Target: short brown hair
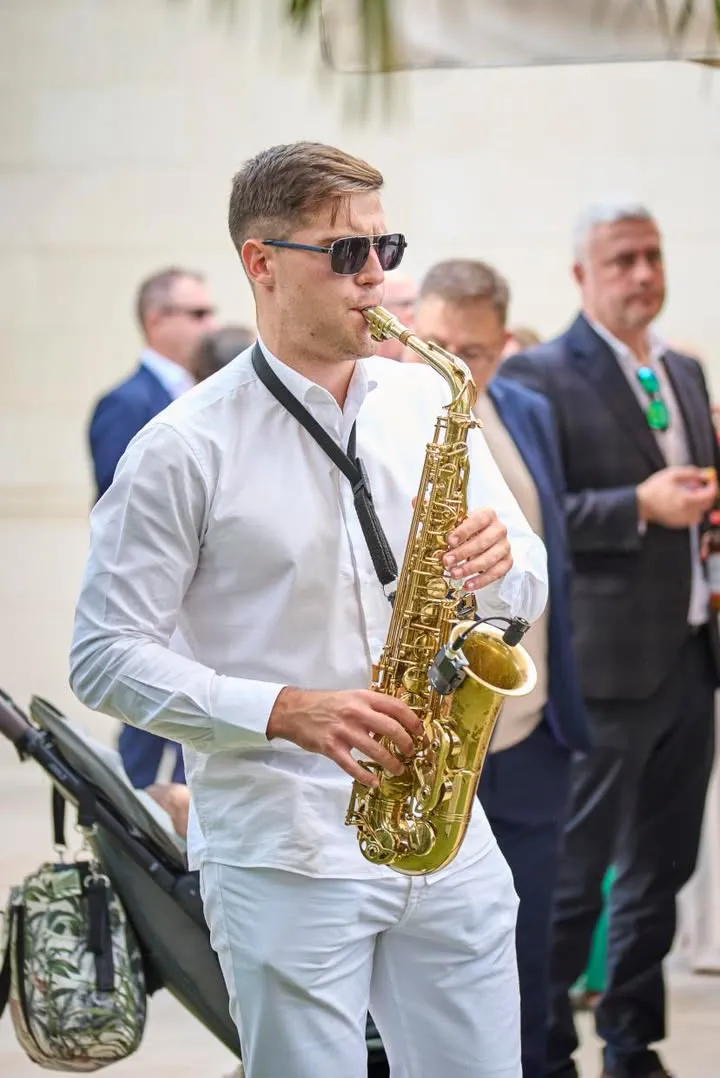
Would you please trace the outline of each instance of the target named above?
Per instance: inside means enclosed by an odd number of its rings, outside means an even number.
[[[304,223],[308,215],[327,202],[334,202],[336,214],[343,200],[354,193],[379,190],[384,182],[381,173],[363,160],[328,145],[312,142],[298,142],[270,147],[247,161],[233,179],[229,207],[228,221],[231,238],[239,254],[245,240],[255,232],[261,231],[268,238],[285,239],[291,231]]]
[[[480,301],[490,303],[505,326],[510,298],[509,285],[503,276],[491,266],[481,261],[466,259],[455,259],[436,263],[428,272],[420,285],[419,300],[434,295],[448,302],[460,304],[467,301]]]
[[[159,309],[168,304],[173,285],[176,281],[183,278],[190,278],[200,282],[205,280],[199,272],[172,266],[154,273],[143,281],[139,287],[136,298],[136,315],[140,326],[144,330],[147,317],[150,311]]]

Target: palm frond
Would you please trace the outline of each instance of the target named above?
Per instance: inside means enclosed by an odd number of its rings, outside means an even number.
[[[680,38],[686,31],[694,12],[694,0],[685,0],[678,17],[675,29],[677,34]]]

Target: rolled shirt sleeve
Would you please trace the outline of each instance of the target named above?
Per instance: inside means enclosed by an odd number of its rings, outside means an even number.
[[[184,597],[195,573],[211,500],[210,485],[190,447],[173,427],[156,422],[139,433],[121,461],[114,481],[91,513],[90,549],[76,610],[70,658],[70,684],[76,696],[88,707],[207,753],[266,743],[265,730],[281,685],[223,675],[169,648]]]

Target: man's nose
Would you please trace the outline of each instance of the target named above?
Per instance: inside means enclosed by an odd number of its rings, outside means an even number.
[[[634,276],[637,281],[642,282],[646,282],[654,279],[658,268],[652,263],[650,259],[644,256],[640,256],[635,261],[634,268]]]
[[[376,248],[372,246],[366,262],[357,275],[358,283],[374,285],[381,284],[384,280],[385,274],[379,259]]]

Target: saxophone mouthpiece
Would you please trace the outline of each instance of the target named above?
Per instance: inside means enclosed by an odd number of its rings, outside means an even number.
[[[399,322],[391,313],[381,306],[372,306],[362,310],[362,313],[369,325],[371,336],[378,341],[394,338],[404,342],[404,338],[410,336],[410,331]]]

